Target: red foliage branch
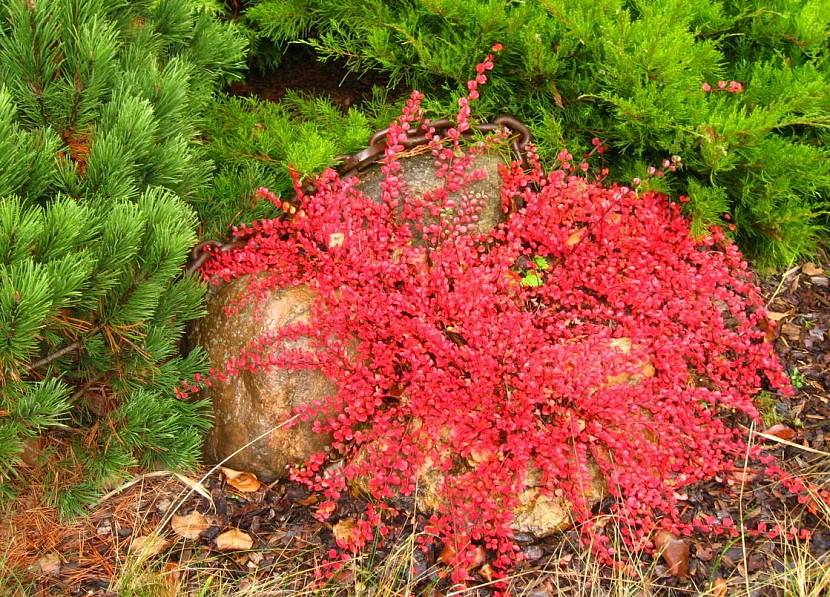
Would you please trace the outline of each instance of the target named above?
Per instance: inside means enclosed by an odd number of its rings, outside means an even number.
[[[791,388],[759,324],[765,317],[762,300],[740,252],[718,227],[702,240],[693,238],[679,204],[660,194],[637,192],[572,174],[571,156],[563,151],[559,167],[546,174],[533,154],[529,172],[516,163],[502,169],[501,198],[508,220],[486,235],[475,232],[481,205],[472,199],[455,202],[450,194],[481,174],[471,171],[472,154],[481,147],[462,148],[461,133],[469,126],[470,106],[493,63],[492,54],[479,66],[468,97],[461,100],[449,147],[433,141],[437,176],[445,182],[439,191],[416,197],[405,187],[397,161],[403,131],[422,124],[419,93],[413,93],[400,119],[390,126],[381,201],[374,201],[329,169],[315,181],[316,192],[307,196],[296,183],[300,208],[294,219],[261,221],[234,231],[245,247],[214,255],[203,267],[203,276],[218,283],[254,273],[251,295],[256,298],[274,288],[307,283],[318,295],[311,324],[292,327],[251,343],[251,350],[225,365],[220,375],[269,366],[321,369],[339,389],[304,414],[330,413],[315,424],[334,438],[333,453],[314,456],[293,477],[326,495],[319,514],[330,515],[351,481],[365,478],[371,495],[379,500],[415,493],[424,466],[442,472],[445,506],[432,516],[426,533],[456,547],[454,580],[463,581],[477,545],[490,550],[496,572],[509,571],[519,556],[511,537],[512,512],[530,471],[535,471],[545,491],[568,498],[585,536],[604,556],[614,559],[609,539],[593,521],[582,490],[590,482],[589,463],[595,462],[614,501],[620,531],[631,548],[649,548],[649,536],[658,526],[679,535],[712,527],[716,520],[683,516],[677,500],[684,487],[734,471],[747,452],[746,422],[759,420],[752,398],[765,386],[790,394]],[[382,522],[375,509],[349,547],[359,547]],[[304,352],[281,350],[282,339],[310,337],[314,349]],[[332,455],[346,458],[342,468],[324,468]],[[642,369],[649,362],[654,374],[629,383]],[[520,283],[527,271],[534,271],[538,285]],[[754,448],[749,455],[772,464]]]

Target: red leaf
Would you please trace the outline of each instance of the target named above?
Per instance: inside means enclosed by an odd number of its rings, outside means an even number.
[[[770,435],[786,441],[790,441],[795,438],[797,434],[795,430],[783,424],[775,424],[763,432],[767,435]]]

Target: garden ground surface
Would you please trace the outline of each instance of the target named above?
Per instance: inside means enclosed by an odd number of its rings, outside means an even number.
[[[439,549],[423,553],[413,548],[413,534],[425,521],[420,514],[400,518],[395,535],[376,549],[356,559],[323,586],[314,583],[314,573],[335,543],[338,527],[317,522],[310,514],[316,497],[290,481],[266,485],[243,477],[235,489],[223,472],[205,470],[185,476],[162,471],[139,476],[105,496],[86,517],[70,523],[60,523],[55,512],[41,506],[27,507],[26,495],[0,524],[2,581],[10,595],[132,595],[361,594],[403,594],[409,590],[437,595],[452,594]],[[639,557],[633,577],[599,565],[580,547],[576,530],[540,541],[518,536],[527,560],[510,581],[514,593],[539,597],[562,594],[824,595],[830,588],[830,516],[815,517],[797,506],[778,485],[761,480],[750,471],[687,491],[689,507],[751,523],[761,520],[786,522],[787,526],[815,529],[811,540],[801,544],[742,536],[738,539],[697,537],[690,540],[689,575],[681,579],[670,574],[665,561]],[[797,432],[790,445],[767,442],[791,470],[826,488],[830,465],[830,294],[828,270],[810,263],[762,281],[772,320],[779,319],[774,344],[798,391],[793,399],[766,396],[761,407],[769,425],[778,422]],[[219,551],[215,538],[230,529],[240,529],[254,540],[251,549]],[[184,539],[181,524],[168,524],[174,512],[182,516],[197,510],[206,515],[194,527],[197,539]],[[136,538],[162,536],[165,550],[157,556],[138,555]],[[486,566],[473,572],[481,587],[470,592],[489,594]],[[355,499],[354,512],[362,510]]]

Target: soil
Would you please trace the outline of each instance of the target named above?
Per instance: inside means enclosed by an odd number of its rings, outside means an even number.
[[[389,79],[377,71],[371,71],[361,74],[350,73],[343,61],[318,62],[312,49],[301,45],[290,45],[278,69],[270,72],[250,71],[248,80],[234,83],[229,90],[232,95],[254,96],[271,101],[279,101],[289,90],[328,97],[337,105],[345,109],[371,98],[373,86],[386,87]]]

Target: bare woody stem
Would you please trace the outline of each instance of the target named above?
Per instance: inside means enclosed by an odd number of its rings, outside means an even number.
[[[76,341],[39,360],[29,365],[27,369],[31,371],[48,364],[82,347],[82,341]],[[102,326],[97,326],[89,331],[86,335],[89,336],[93,335],[101,330]]]
[[[29,370],[33,370],[48,364],[75,350],[79,349],[81,346],[80,342],[75,342],[33,363],[29,366]]]

